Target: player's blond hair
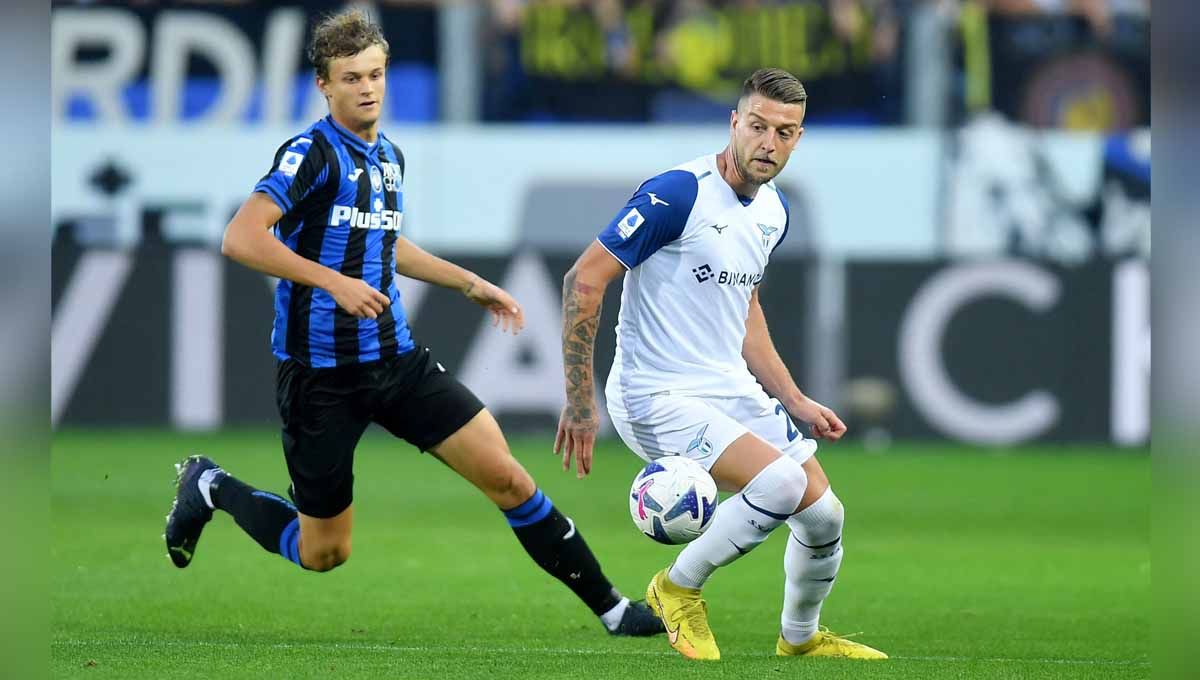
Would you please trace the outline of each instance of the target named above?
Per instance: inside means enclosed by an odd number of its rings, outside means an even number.
[[[739,104],[753,94],[758,94],[772,100],[787,104],[806,104],[807,98],[806,90],[798,78],[789,72],[779,68],[763,68],[755,71],[744,81],[742,92],[739,98]]]
[[[390,53],[389,45],[380,28],[362,9],[352,9],[338,13],[326,15],[315,24],[306,51],[307,57],[316,70],[317,75],[328,81],[330,64],[333,59],[352,56],[377,44],[387,57]]]

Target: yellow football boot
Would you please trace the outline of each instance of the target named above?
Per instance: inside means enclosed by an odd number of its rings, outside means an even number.
[[[667,576],[668,569],[664,569],[653,577],[647,588],[646,601],[650,608],[662,621],[667,632],[669,642],[674,649],[686,657],[699,660],[719,660],[720,653],[707,621],[707,605],[700,595],[700,590],[680,586],[671,582]]]
[[[799,645],[791,644],[780,635],[776,647],[776,655],[783,656],[837,657],[844,658],[866,660],[880,660],[888,658],[887,654],[863,644],[849,640],[845,637],[837,635],[823,627],[808,641]]]

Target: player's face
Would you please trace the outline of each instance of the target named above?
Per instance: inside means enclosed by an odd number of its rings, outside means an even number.
[[[731,117],[731,145],[734,152],[734,159],[742,176],[755,184],[763,184],[771,180],[783,170],[803,131],[802,123],[805,111],[805,104],[787,104],[770,99],[756,93],[741,102]]]
[[[329,65],[329,80],[317,79],[318,85],[327,98],[331,112],[337,120],[347,122],[354,128],[370,127],[377,122],[381,114],[386,87],[386,73],[387,57],[380,46],[374,45],[354,55],[333,59]]]

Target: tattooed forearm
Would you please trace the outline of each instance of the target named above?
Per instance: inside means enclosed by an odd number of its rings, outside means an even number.
[[[567,413],[573,421],[590,421],[596,417],[594,406],[593,350],[601,311],[602,291],[579,281],[574,267],[564,278],[563,299],[563,353],[565,374],[567,386]]]

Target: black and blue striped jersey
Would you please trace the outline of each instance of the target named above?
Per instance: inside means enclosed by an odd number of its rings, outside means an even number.
[[[273,229],[276,237],[297,254],[367,283],[388,296],[392,304],[376,319],[360,319],[342,310],[327,291],[281,279],[276,288],[272,351],[280,360],[291,358],[310,367],[329,367],[369,361],[410,351],[414,346],[395,280],[395,242],[400,232],[403,215],[403,192],[404,158],[398,147],[380,132],[375,143],[369,144],[327,116],[279,147],[271,170],[256,184],[254,191],[266,194],[284,213]]]

